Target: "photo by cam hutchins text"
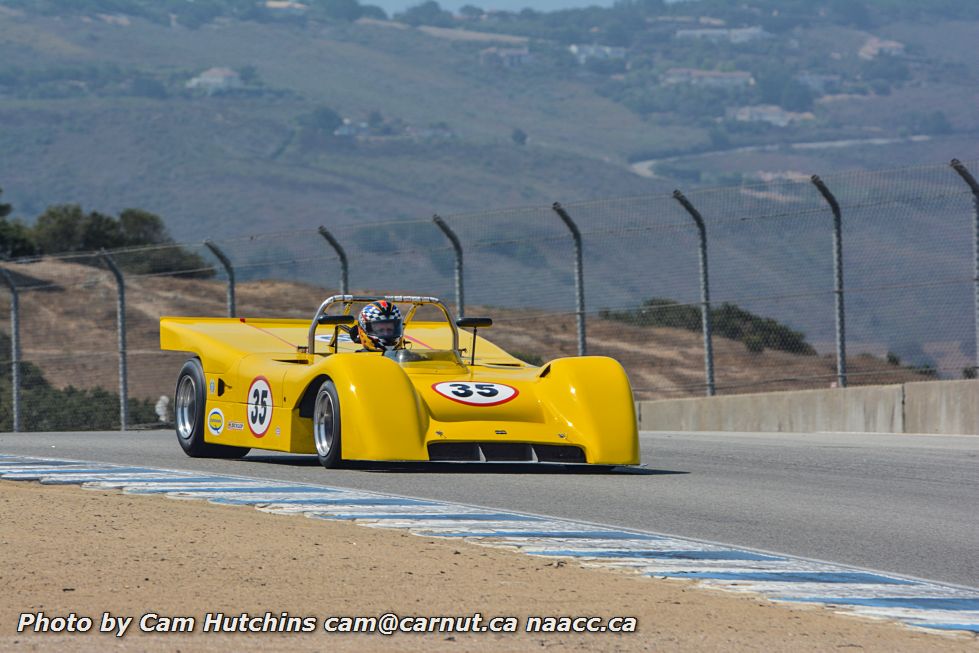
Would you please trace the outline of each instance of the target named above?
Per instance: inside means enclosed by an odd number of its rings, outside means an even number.
[[[73,612],[65,616],[49,616],[42,612],[19,614],[17,633],[81,633],[96,632],[122,637],[128,632],[159,633],[309,633],[320,630],[326,633],[376,633],[389,636],[398,633],[436,633],[453,632],[489,633],[524,632],[631,633],[637,630],[637,619],[633,617],[566,616],[530,616],[524,619],[513,616],[485,617],[479,612],[464,616],[404,616],[389,612],[379,616],[330,616],[319,619],[313,616],[293,616],[286,612],[277,613],[267,612],[263,615],[208,613],[199,618],[188,616],[167,616],[152,612],[136,616],[113,615],[106,611],[98,618],[79,615]]]

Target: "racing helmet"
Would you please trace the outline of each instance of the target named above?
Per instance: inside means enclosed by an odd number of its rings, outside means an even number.
[[[378,300],[364,306],[358,317],[358,323],[361,333],[367,338],[362,338],[361,342],[369,347],[384,350],[395,348],[400,344],[403,333],[402,315],[400,309],[392,303],[386,300]],[[370,344],[364,341],[369,340]]]

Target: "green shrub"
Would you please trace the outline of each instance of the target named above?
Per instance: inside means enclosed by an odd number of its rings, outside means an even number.
[[[744,343],[750,352],[762,352],[765,348],[804,355],[816,355],[815,349],[805,341],[805,335],[782,324],[773,319],[759,316],[730,303],[724,303],[719,307],[711,307],[711,317],[714,334]],[[601,317],[639,326],[680,328],[698,332],[702,331],[702,317],[700,306],[679,304],[673,300],[661,298],[652,298],[644,301],[641,308],[623,311],[604,310],[600,312]]]
[[[21,242],[14,237],[19,237],[37,251],[44,254],[60,254],[74,252],[91,252],[103,249],[136,248],[134,252],[117,252],[115,259],[121,269],[132,274],[167,274],[200,278],[214,277],[214,270],[201,256],[174,244],[161,218],[155,214],[138,209],[124,209],[117,218],[94,211],[85,213],[78,204],[51,205],[37,220],[33,228],[20,226],[15,222],[6,224],[6,231],[0,227],[0,244],[9,249]],[[75,259],[79,264],[100,265],[99,259],[93,256]]]
[[[69,386],[64,389],[56,389],[46,380],[38,367],[28,362],[20,362],[21,390],[21,431],[32,431],[118,430],[120,426],[119,417],[119,395],[101,388],[89,389],[79,389]],[[10,363],[0,366],[0,431],[10,432],[13,427],[12,394],[12,371]],[[160,424],[152,403],[148,400],[129,399],[129,424]],[[10,338],[5,334],[0,334],[0,351],[8,352],[10,348]]]

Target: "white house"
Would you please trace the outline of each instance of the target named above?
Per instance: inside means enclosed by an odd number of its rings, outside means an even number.
[[[812,112],[789,112],[776,105],[755,105],[733,109],[728,112],[729,117],[741,122],[764,122],[780,127],[784,127],[794,122],[816,119]]]
[[[524,65],[532,61],[532,56],[528,48],[503,48],[494,46],[480,51],[480,63],[483,65],[497,65],[506,68],[512,68]]]
[[[274,15],[281,16],[302,16],[306,14],[308,10],[308,6],[302,3],[286,0],[267,0],[265,3],[265,8]]]
[[[207,70],[187,82],[186,87],[190,89],[199,89],[204,91],[209,95],[243,87],[242,81],[238,73],[231,69],[216,67]]]
[[[575,57],[580,65],[584,65],[588,60],[618,60],[625,59],[627,52],[624,47],[620,47],[601,45],[584,45],[572,44],[568,49]]]
[[[685,68],[671,68],[661,78],[662,83],[666,85],[673,85],[684,84],[696,86],[719,88],[741,88],[753,85],[755,81],[750,73],[741,71],[725,72]]]
[[[874,59],[880,55],[897,56],[903,55],[905,51],[905,45],[897,41],[889,40],[883,40],[875,36],[870,36],[858,52],[858,56],[862,59],[866,60],[870,60]]]
[[[771,35],[758,25],[753,27],[723,29],[725,28],[680,29],[676,31],[675,36],[680,39],[700,39],[718,42],[728,42],[734,44],[739,44],[770,37]]]

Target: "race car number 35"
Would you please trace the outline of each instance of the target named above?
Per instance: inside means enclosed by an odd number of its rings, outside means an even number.
[[[432,387],[435,392],[447,398],[460,403],[476,406],[493,406],[505,403],[515,398],[520,393],[514,388],[505,384],[476,382],[449,381],[435,384]]]
[[[267,380],[262,377],[257,377],[252,382],[248,390],[247,403],[247,419],[249,428],[255,437],[261,437],[265,435],[272,421],[273,403],[271,389]]]

